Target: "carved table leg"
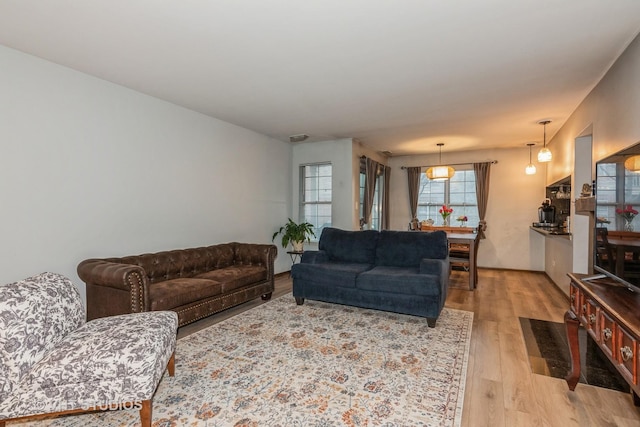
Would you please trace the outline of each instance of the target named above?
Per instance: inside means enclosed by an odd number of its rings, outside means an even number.
[[[575,388],[579,380],[581,367],[580,364],[580,357],[578,333],[580,322],[574,313],[570,310],[565,313],[564,319],[571,358],[571,367],[569,372],[565,379],[571,391],[575,390]]]

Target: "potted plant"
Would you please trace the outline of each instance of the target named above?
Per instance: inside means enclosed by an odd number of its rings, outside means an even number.
[[[295,222],[290,218],[289,218],[287,223],[276,232],[273,234],[272,241],[280,234],[283,236],[281,241],[282,247],[286,248],[291,241],[294,251],[298,252],[302,252],[303,248],[303,243],[305,240],[310,243],[310,236],[316,237],[313,228],[314,226],[306,221],[299,224]]]

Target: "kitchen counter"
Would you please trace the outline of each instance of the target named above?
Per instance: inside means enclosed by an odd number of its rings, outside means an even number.
[[[567,232],[565,228],[555,227],[538,227],[530,226],[530,229],[547,237],[558,237],[562,238],[571,239],[571,233]]]
[[[542,254],[538,255],[544,257],[543,266],[544,272],[565,295],[569,296],[569,282],[567,279],[567,274],[573,271],[573,256],[574,242],[571,234],[567,232],[565,228],[535,227],[531,225],[529,236],[532,245],[535,247],[543,246]]]

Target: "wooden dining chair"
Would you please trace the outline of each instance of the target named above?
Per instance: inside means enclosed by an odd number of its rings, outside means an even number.
[[[478,284],[477,269],[477,254],[479,243],[479,234],[477,233],[477,229],[460,227],[462,228],[459,230],[455,230],[455,232],[462,233],[475,233],[474,256],[476,263],[476,267],[471,272],[470,251],[470,245],[455,243],[450,243],[449,248],[450,274],[453,268],[460,268],[474,275],[474,283]]]
[[[612,247],[608,242],[608,229],[605,227],[596,227],[596,257],[597,265],[611,272],[615,272],[615,260]]]
[[[469,245],[459,244],[450,244],[449,254],[450,266],[459,266],[463,267],[465,271],[469,271],[470,263],[470,250]],[[475,237],[475,246],[474,244],[475,251],[474,256],[475,254],[477,260],[477,252],[479,244],[479,236],[476,232]]]

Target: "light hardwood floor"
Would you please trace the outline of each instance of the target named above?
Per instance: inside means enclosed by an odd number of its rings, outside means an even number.
[[[543,273],[502,270],[480,269],[478,288],[474,291],[468,291],[468,273],[453,271],[446,307],[474,311],[474,317],[462,422],[462,427],[482,427],[547,426],[560,427],[583,426],[640,426],[640,410],[633,405],[630,394],[582,384],[578,384],[575,392],[569,391],[564,380],[531,373],[518,317],[561,322],[569,304],[567,298]],[[179,338],[261,304],[263,300],[257,299],[182,328],[178,332]],[[274,298],[291,292],[291,280],[287,274],[281,274],[276,278]]]

